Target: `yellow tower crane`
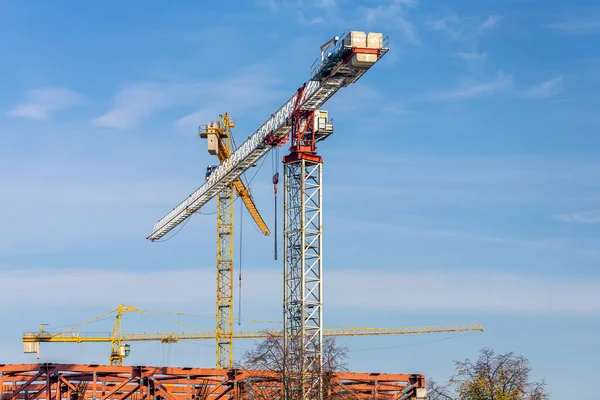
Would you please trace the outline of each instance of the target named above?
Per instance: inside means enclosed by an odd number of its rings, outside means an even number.
[[[269,235],[270,231],[255,205],[249,190],[244,184],[241,178],[237,178],[218,192],[217,196],[217,280],[216,303],[216,328],[215,332],[216,348],[216,368],[231,368],[233,364],[233,325],[234,309],[233,305],[234,227],[234,203],[236,194],[243,202],[253,220],[264,235]],[[207,139],[209,153],[218,157],[221,164],[230,156],[233,149],[232,145],[233,139],[231,130],[235,125],[235,120],[226,113],[219,116],[219,120],[210,122],[205,126],[199,129],[199,137]],[[216,166],[208,166],[206,176],[207,181]]]
[[[126,342],[139,341],[159,341],[163,343],[173,343],[186,340],[212,340],[218,338],[218,331],[162,332],[138,333],[122,333],[122,319],[126,312],[133,312],[144,315],[152,316],[159,311],[141,309],[129,306],[121,305],[119,307],[101,315],[67,329],[59,332],[52,332],[42,329],[45,324],[41,324],[38,332],[32,332],[24,333],[22,339],[24,353],[36,353],[39,359],[40,353],[40,343],[111,343],[110,365],[123,366],[123,361],[130,353],[130,345]],[[461,332],[475,332],[484,330],[481,324],[454,324],[439,326],[409,326],[386,328],[345,327],[333,327],[323,330],[323,336],[347,337],[352,336],[380,336]],[[104,318],[111,314],[115,314],[115,321],[111,334],[75,332],[77,328]],[[283,332],[279,330],[264,330],[260,331],[244,331],[232,332],[231,338],[240,339],[259,339],[271,337],[283,337]],[[199,315],[174,312],[159,312],[163,314],[198,316]],[[272,322],[254,320],[254,322]]]

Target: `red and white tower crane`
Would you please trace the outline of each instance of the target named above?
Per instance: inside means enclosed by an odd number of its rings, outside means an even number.
[[[204,184],[164,217],[157,222],[147,239],[154,241],[159,239],[185,220],[238,178],[273,148],[290,141],[290,154],[284,157],[284,338],[285,354],[293,355],[286,363],[285,378],[289,383],[286,387],[285,399],[322,399],[322,351],[323,326],[322,283],[322,159],[317,153],[316,143],[325,139],[334,131],[326,111],[320,110],[321,106],[341,89],[355,82],[389,50],[389,38],[379,33],[352,32],[334,37],[321,47],[321,56],[312,66],[310,79],[299,88],[296,93],[223,162],[217,167]]]

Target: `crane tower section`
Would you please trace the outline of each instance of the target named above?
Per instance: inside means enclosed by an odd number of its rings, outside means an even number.
[[[322,170],[322,159],[316,152],[316,143],[318,138],[322,140],[333,132],[333,126],[327,118],[327,111],[298,111],[293,117],[291,153],[284,158],[284,325],[284,338],[285,354],[291,354],[286,371],[291,383],[286,398],[318,398],[321,391],[322,361],[322,260],[321,256],[322,242],[322,186],[321,182]]]
[[[216,323],[216,368],[233,368],[233,362],[233,283],[234,251],[233,247],[234,229],[234,193],[239,196],[259,229],[265,235],[269,236],[270,232],[258,210],[249,190],[239,177],[231,183],[223,187],[217,196],[217,262]],[[230,155],[232,151],[232,129],[235,125],[235,120],[226,113],[219,116],[219,121],[211,121],[204,127],[199,128],[199,137],[207,139],[208,153],[218,156],[220,162],[224,162]],[[208,166],[205,179],[209,179],[216,166]]]
[[[287,375],[290,383],[284,396],[287,399],[322,399],[322,343],[323,333],[322,326],[323,312],[322,295],[323,291],[322,282],[322,159],[317,153],[317,142],[325,139],[333,133],[333,126],[326,111],[299,107],[294,110],[291,119],[291,141],[290,154],[284,157],[284,323],[284,353],[290,355],[287,365]],[[362,32],[352,32],[341,42],[353,47],[358,44],[374,43],[373,48],[379,50],[382,38],[380,34],[372,34],[366,35]],[[364,53],[356,52],[347,62],[355,68],[367,68],[377,60],[378,54],[370,51],[367,47]],[[322,50],[337,44],[339,38],[335,38],[323,45]],[[322,62],[333,55],[322,53]],[[298,96],[303,97],[305,86],[299,90]],[[321,95],[327,97],[330,91],[324,90]],[[321,74],[328,74],[326,67]]]

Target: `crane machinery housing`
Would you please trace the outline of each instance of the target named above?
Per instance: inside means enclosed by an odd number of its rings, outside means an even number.
[[[300,86],[293,96],[211,173],[206,182],[186,199],[156,223],[148,239],[153,241],[158,240],[190,216],[211,199],[219,194],[274,147],[290,141],[290,153],[284,159],[284,293],[283,306],[284,346],[287,352],[298,356],[286,365],[284,373],[291,383],[284,394],[284,399],[322,399],[322,339],[323,335],[322,280],[322,160],[315,150],[317,142],[324,140],[333,132],[333,126],[320,108],[342,88],[354,83],[382,57],[389,51],[389,38],[380,33],[352,31],[339,37],[335,36],[321,47],[321,56],[312,66],[309,80]]]

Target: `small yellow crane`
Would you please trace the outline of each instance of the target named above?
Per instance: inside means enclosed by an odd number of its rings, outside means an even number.
[[[22,339],[24,353],[36,353],[39,359],[40,353],[40,343],[111,343],[110,365],[119,366],[123,365],[123,361],[130,353],[130,345],[126,342],[139,341],[159,341],[163,343],[173,343],[186,340],[215,340],[218,336],[217,331],[164,332],[142,333],[122,333],[122,319],[126,312],[133,312],[144,315],[151,315],[158,312],[153,310],[145,310],[129,306],[121,305],[115,309],[60,332],[52,332],[42,329],[45,324],[41,324],[38,332],[32,332],[24,333]],[[481,324],[453,324],[440,326],[410,326],[386,328],[343,327],[323,329],[323,335],[340,337],[357,336],[379,336],[460,332],[475,332],[484,330]],[[115,322],[111,333],[102,334],[98,333],[82,333],[73,331],[84,325],[103,319],[111,314],[115,314]],[[257,339],[283,336],[283,332],[279,330],[264,330],[262,331],[244,331],[232,332],[231,337],[237,339]],[[175,312],[160,312],[165,314],[186,315],[194,315]],[[272,322],[270,321],[257,321],[253,322]]]
[[[235,193],[242,200],[250,215],[263,235],[270,235],[270,231],[258,210],[247,187],[243,183],[242,179],[238,177],[232,183],[225,186],[217,195],[217,265],[216,322],[215,338],[216,342],[216,368],[233,368],[233,319],[234,315],[233,298],[233,286],[234,276],[233,272],[234,256],[234,209]],[[233,138],[231,130],[235,125],[235,120],[226,113],[219,116],[219,120],[210,122],[204,127],[199,127],[199,137],[207,139],[209,153],[218,157],[221,164],[231,155]],[[216,166],[208,166],[206,176],[207,182]]]

